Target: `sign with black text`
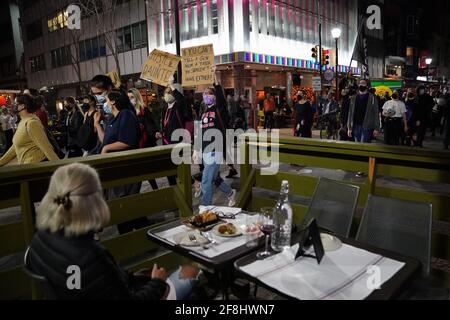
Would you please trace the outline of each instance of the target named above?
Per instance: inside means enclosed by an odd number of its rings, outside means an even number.
[[[171,76],[173,76],[176,70],[181,59],[179,56],[175,55],[155,49],[151,53],[148,58],[143,68],[141,75],[141,79],[153,82],[162,86],[167,86],[169,80]]]
[[[182,83],[184,87],[203,85],[210,85],[214,83],[214,73],[212,69],[214,65],[214,55],[213,44],[187,48],[182,49]]]

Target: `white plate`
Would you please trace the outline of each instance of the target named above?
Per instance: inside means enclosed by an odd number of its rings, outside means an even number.
[[[222,224],[215,226],[213,229],[214,234],[219,235],[217,236],[228,238],[237,237],[242,235],[242,232],[240,228],[233,224],[234,225],[236,229],[236,233],[232,235],[229,235],[221,234],[218,230],[220,226],[224,225],[223,222]]]
[[[331,252],[339,250],[342,246],[342,244],[341,240],[331,235],[322,233],[320,236],[321,236],[322,243],[324,248],[325,252]]]
[[[202,236],[197,232],[186,232],[184,233],[178,234],[174,236],[174,239],[177,244],[182,246],[191,247],[197,247],[206,245],[210,243],[207,239]],[[189,237],[189,235],[194,235],[197,241],[191,241]]]

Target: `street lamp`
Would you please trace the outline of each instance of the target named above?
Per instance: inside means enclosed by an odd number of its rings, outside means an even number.
[[[342,30],[339,28],[335,28],[331,30],[332,36],[335,40],[336,48],[336,71],[336,80],[335,78],[336,84],[336,100],[340,99],[339,98],[339,74],[338,70],[339,64],[338,57],[338,43],[340,36],[341,38]]]
[[[425,62],[427,66],[427,82],[429,81],[430,75],[430,71],[429,73],[431,62],[432,64],[433,59],[431,58],[427,58],[426,57]]]

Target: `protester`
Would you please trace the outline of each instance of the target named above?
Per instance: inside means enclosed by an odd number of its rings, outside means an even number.
[[[45,129],[39,119],[35,114],[39,107],[36,101],[36,99],[29,95],[18,95],[14,104],[14,113],[20,116],[21,120],[13,139],[13,144],[0,160],[0,166],[3,166],[7,164],[17,157],[19,164],[25,164],[36,163],[49,160],[50,161],[54,161],[59,159],[47,137]]]
[[[274,99],[270,93],[267,93],[266,98],[263,103],[264,114],[265,120],[264,125],[264,129],[268,129],[270,131],[273,127],[273,115],[276,109],[276,105]]]
[[[152,113],[149,108],[145,106],[142,96],[138,89],[133,88],[128,91],[128,96],[132,105],[135,109],[140,125],[141,133],[140,148],[149,148],[157,146],[156,134],[158,130],[156,125],[153,119]],[[153,190],[157,190],[158,186],[156,180],[152,179],[149,182]]]
[[[101,144],[101,154],[105,154],[122,151],[137,149],[139,148],[140,134],[140,127],[135,112],[129,108],[130,104],[129,98],[123,91],[114,89],[106,95],[106,101],[111,111],[111,115],[104,130],[100,123],[101,117],[100,113],[94,114],[94,124]],[[125,197],[131,195],[140,193],[142,183],[136,183],[128,185],[114,187],[107,190],[107,199],[115,199]],[[118,225],[118,232],[122,234],[146,227],[148,224],[148,219],[144,217],[127,222]]]
[[[417,105],[416,98],[414,92],[410,91],[409,90],[406,94],[405,104],[406,108],[406,113],[407,127],[408,129],[406,133],[406,139],[405,144],[408,146],[416,146],[417,142],[417,131],[416,124],[414,120],[414,116],[417,111],[418,106]]]
[[[417,111],[414,116],[415,121],[418,135],[417,140],[417,147],[423,147],[423,142],[425,138],[427,126],[429,122],[429,114],[431,114],[434,103],[433,98],[427,94],[425,86],[422,85],[417,88]]]
[[[32,272],[46,278],[57,298],[66,300],[81,299],[87,300],[96,299],[114,299],[163,300],[170,297],[182,300],[186,299],[191,295],[200,275],[200,271],[195,266],[184,266],[167,278],[166,270],[155,265],[152,270],[140,273],[147,278],[141,286],[134,288],[133,284],[138,282],[134,275],[127,274],[117,263],[109,252],[98,241],[100,231],[109,223],[110,213],[108,206],[103,198],[100,180],[96,170],[84,164],[75,163],[57,169],[51,179],[49,189],[37,210],[36,224],[38,231],[35,235],[25,258]],[[77,290],[71,290],[67,285],[67,271],[69,267],[74,265],[78,266],[82,272],[82,287]]]
[[[323,116],[325,116],[327,120],[327,139],[331,139],[335,136],[335,132],[337,131],[338,122],[337,121],[337,114],[339,107],[339,103],[337,102],[335,93],[331,90],[328,95],[326,104],[324,106],[323,112]]]
[[[208,151],[210,142],[202,138],[202,155],[204,168],[202,178],[202,189],[203,193],[202,204],[209,207],[213,201],[214,183],[218,176],[220,167],[226,155],[227,150],[226,139],[226,124],[228,121],[228,116],[227,103],[224,94],[223,89],[215,77],[214,88],[209,88],[204,91],[203,96],[203,102],[207,109],[203,114],[201,123],[202,131],[202,136],[210,134],[214,137],[214,131],[207,132],[213,130],[220,132],[223,138],[223,144],[220,146],[221,150],[216,149]],[[227,195],[229,201],[228,206],[233,207],[236,203],[236,191],[229,186],[223,181],[219,187],[221,191]],[[200,150],[195,150],[193,157],[195,162],[199,162]],[[215,75],[215,67],[214,72]]]
[[[93,95],[89,95],[83,98],[83,104],[84,118],[83,123],[78,132],[78,136],[77,138],[79,145],[82,149],[85,155],[91,155],[96,153],[98,141],[98,138],[94,123],[94,117],[97,112],[96,107],[97,101]]]
[[[342,99],[340,113],[340,123],[341,127],[339,132],[340,140],[343,141],[347,141],[349,140],[348,131],[348,119],[349,109],[351,98],[355,93],[355,91],[351,88],[344,88],[341,92]]]
[[[186,119],[189,112],[185,98],[183,94],[183,89],[181,85],[174,82],[174,78],[170,77],[169,84],[164,93],[164,99],[165,105],[162,111],[162,118],[161,131],[156,134],[156,139],[162,139],[164,145],[169,145],[176,144],[181,141],[177,139],[173,139],[172,135],[176,130],[185,128]],[[176,176],[168,177],[170,187],[177,185]]]
[[[448,150],[449,149],[450,139],[450,94],[447,94],[444,98],[445,104],[443,108],[443,118],[444,138],[444,142],[443,140],[444,146],[444,150]]]
[[[12,117],[8,108],[6,108],[8,107],[2,108],[0,115],[0,119],[2,131],[5,137],[5,151],[9,150],[12,147],[13,143],[13,139],[14,133],[12,125]]]
[[[305,138],[312,138],[312,130],[313,112],[311,103],[307,100],[305,91],[300,91],[297,96],[298,102],[295,106],[293,118],[295,119],[295,136]]]
[[[36,99],[38,105],[40,106],[37,112],[36,111],[36,115],[40,120],[44,127],[44,128],[49,129],[48,122],[48,113],[45,106],[45,102],[43,97],[41,96],[37,96]]]
[[[363,79],[359,81],[358,93],[352,97],[349,106],[348,129],[348,136],[353,137],[355,142],[370,143],[373,137],[378,135],[378,131],[380,128],[380,120],[378,100],[374,95],[368,92],[368,84],[367,80]]]
[[[382,109],[383,111],[383,116],[385,117],[385,121],[384,140],[387,145],[400,145],[403,136],[403,132],[407,132],[408,128],[406,112],[407,112],[406,106],[400,99],[398,91],[392,94],[392,100],[388,100],[384,105]]]
[[[83,153],[78,141],[78,133],[83,123],[83,114],[81,113],[75,100],[73,97],[68,97],[64,99],[64,108],[66,109],[67,113],[66,117],[64,121],[66,130],[67,140],[67,150],[69,158],[82,157]]]

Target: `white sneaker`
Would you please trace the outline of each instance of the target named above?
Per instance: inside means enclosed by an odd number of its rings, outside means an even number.
[[[196,198],[200,198],[200,197],[202,194],[202,184],[200,183],[196,183],[194,187],[195,191],[194,196]]]
[[[229,201],[228,206],[230,207],[234,207],[236,204],[236,193],[237,195],[236,189],[235,191],[233,188],[232,193],[228,198]]]

